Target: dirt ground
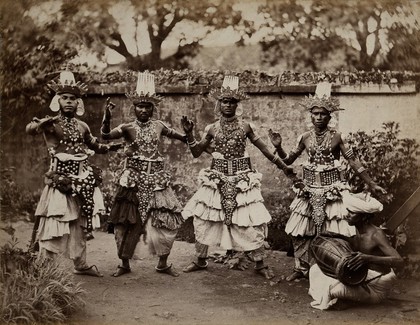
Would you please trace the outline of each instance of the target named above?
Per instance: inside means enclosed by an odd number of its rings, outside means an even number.
[[[294,261],[283,252],[267,250],[267,262],[272,268],[277,276],[270,281],[254,273],[252,263],[246,271],[231,270],[225,265],[211,261],[207,270],[187,274],[180,272],[182,268],[190,262],[194,253],[194,244],[176,241],[169,260],[182,275],[176,278],[155,272],[157,258],[148,255],[146,246],[139,244],[135,259],[131,262],[132,272],[117,278],[111,276],[119,262],[116,251],[113,235],[102,232],[95,232],[95,239],[88,242],[88,263],[96,265],[103,274],[103,278],[75,275],[75,280],[81,282],[85,292],[86,308],[71,317],[69,324],[122,324],[177,324],[184,325],[201,324],[205,325],[216,324],[256,324],[305,324],[420,324],[420,284],[415,280],[400,279],[389,300],[379,305],[359,305],[351,304],[340,310],[322,311],[310,307],[311,298],[308,293],[309,282],[305,280],[289,283],[283,279],[291,270]],[[28,242],[32,227],[31,223],[21,221],[11,225],[15,230],[15,236],[23,248]],[[11,236],[1,229],[0,234],[2,245]],[[213,249],[212,253],[216,252],[224,253]]]

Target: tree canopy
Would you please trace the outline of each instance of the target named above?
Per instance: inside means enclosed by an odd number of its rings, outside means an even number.
[[[343,64],[334,68],[369,70],[373,68],[408,69],[419,70],[420,66],[417,59],[417,64],[411,60],[405,64],[400,58],[404,56],[411,58],[418,58],[420,43],[418,42],[420,25],[415,10],[415,3],[405,0],[350,0],[346,1],[326,0],[301,1],[297,0],[269,0],[259,8],[265,19],[263,27],[269,30],[268,34],[260,43],[264,54],[263,60],[271,65],[275,65],[281,61],[286,61],[288,69],[308,70],[318,71],[324,68],[323,63],[330,62],[337,55]]]
[[[191,1],[185,0],[129,0],[116,2],[111,0],[91,1],[76,0],[63,3],[60,10],[61,16],[57,21],[67,33],[72,33],[74,43],[81,42],[85,48],[97,54],[99,58],[104,55],[105,51],[111,49],[125,58],[127,68],[137,70],[163,68],[184,68],[188,66],[188,60],[197,54],[202,40],[212,31],[230,26],[238,29],[242,20],[241,13],[233,9],[234,1],[210,0]],[[162,56],[162,45],[171,36],[175,37],[176,51],[167,57]]]
[[[97,62],[105,60],[105,56],[111,52],[118,53],[125,62],[123,69],[139,70],[167,68],[181,69],[187,68],[192,58],[199,53],[202,42],[214,31],[228,29],[237,31],[238,38],[231,41],[243,46],[251,36],[264,32],[265,36],[260,42],[262,50],[262,61],[271,67],[283,62],[289,70],[306,72],[345,69],[371,70],[375,68],[393,70],[407,70],[420,71],[420,29],[418,20],[419,4],[406,0],[265,0],[126,0],[122,1],[108,0],[85,1],[81,0],[2,0],[0,4],[2,49],[1,53],[2,107],[26,109],[43,103],[47,94],[43,90],[52,73],[77,56],[94,55]],[[264,17],[264,24],[257,24],[246,17],[237,4],[260,3],[259,13]],[[174,52],[164,55],[162,50],[165,42],[175,44]],[[10,124],[3,120],[3,126]]]
[[[13,114],[2,114],[2,135],[7,134],[11,130],[19,116],[16,112],[33,108],[45,102],[48,95],[45,91],[41,91],[45,86],[47,76],[59,67],[73,58],[77,53],[77,49],[65,41],[65,36],[56,32],[57,26],[49,23],[41,25],[36,24],[32,17],[26,14],[29,10],[40,2],[38,1],[24,0],[0,1],[0,13],[2,49],[0,53],[1,67],[2,112],[6,110],[14,112]]]

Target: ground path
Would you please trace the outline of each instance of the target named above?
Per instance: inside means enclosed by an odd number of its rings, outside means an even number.
[[[183,273],[177,278],[157,273],[154,269],[157,259],[147,254],[147,250],[142,244],[136,253],[136,258],[132,263],[132,273],[116,278],[111,276],[118,263],[113,235],[102,232],[95,232],[95,239],[88,242],[88,262],[96,265],[105,276],[101,278],[75,275],[75,279],[84,283],[86,305],[85,309],[72,317],[71,324],[111,324],[115,325],[136,324],[178,324],[182,325],[197,324],[230,324],[234,325],[263,324],[323,324],[420,324],[420,283],[412,280],[400,279],[391,299],[380,305],[371,306],[361,305],[337,311],[322,311],[314,309],[310,306],[311,298],[307,293],[309,284],[307,280],[289,283],[283,279],[292,269],[293,260],[283,252],[267,250],[267,262],[274,270],[276,277],[271,281],[254,274],[252,265],[245,271],[230,270],[224,265],[210,261],[207,270],[187,274]],[[169,259],[179,271],[190,262],[194,252],[194,244],[176,241]],[[31,224],[21,221],[13,225],[16,237],[22,245],[27,242],[31,232]],[[8,235],[2,230],[0,235],[2,244],[7,239]]]

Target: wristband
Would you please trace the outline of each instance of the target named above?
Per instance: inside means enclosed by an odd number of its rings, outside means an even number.
[[[198,144],[197,143],[195,139],[191,142],[187,142],[188,146],[190,147],[194,147]]]
[[[356,172],[358,173],[356,174],[361,174],[368,169],[366,169],[366,168],[362,166],[363,167],[358,168]]]

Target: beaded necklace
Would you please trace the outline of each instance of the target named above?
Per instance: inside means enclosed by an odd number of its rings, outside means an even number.
[[[310,160],[310,162],[317,165],[324,164],[333,164],[334,160],[334,157],[332,153],[331,147],[332,139],[334,132],[327,128],[322,134],[318,134],[313,130],[311,131],[310,136],[310,147],[308,151]],[[328,154],[323,153],[328,150]]]
[[[243,157],[245,152],[246,142],[246,135],[243,129],[243,124],[236,116],[232,118],[227,118],[221,117],[219,123],[221,127],[216,130],[215,139],[215,151],[222,153],[225,159],[231,159]]]
[[[158,147],[159,141],[155,129],[155,124],[150,120],[144,123],[137,120],[133,123],[133,125],[136,131],[136,137],[130,145],[136,145],[136,149],[142,153],[148,154],[150,156],[155,153]]]
[[[83,151],[83,138],[78,126],[78,121],[74,118],[68,118],[62,115],[60,115],[58,122],[63,132],[63,138],[60,142],[60,144],[64,144],[66,146],[65,151],[73,150],[77,153]]]

